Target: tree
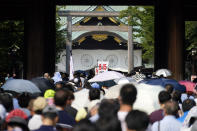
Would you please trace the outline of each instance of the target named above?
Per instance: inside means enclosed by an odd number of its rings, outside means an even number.
[[[10,72],[10,73],[12,72],[15,67],[16,69],[18,65],[19,67],[24,58],[24,51],[23,53],[24,45],[24,21],[22,20],[7,20],[5,21],[1,21],[0,24],[0,59],[1,57],[0,64],[0,69],[1,77],[5,75],[6,73]]]
[[[140,39],[140,46],[141,46],[143,50],[143,54],[142,56],[144,61],[147,62],[150,60],[153,60],[154,56],[154,7],[152,6],[129,6],[127,10],[125,10],[121,11],[121,13],[120,18],[127,17],[126,21],[129,25],[133,26],[133,39]]]
[[[195,48],[197,49],[197,21],[186,21],[185,24],[185,45],[187,54],[187,58],[189,56],[191,56],[191,52],[193,52],[191,50]]]
[[[61,20],[58,14],[59,13],[56,13],[56,64],[57,63],[59,62],[61,53],[64,49],[65,51],[66,39],[67,35],[66,34],[66,30],[61,28],[62,26],[62,24],[60,22]],[[56,10],[56,12],[58,12],[60,9],[60,7],[57,7]]]
[[[24,59],[24,21],[22,20],[3,20],[5,21],[0,21],[0,59],[1,57],[0,64],[0,77],[5,76],[5,74],[9,72],[11,73],[13,70],[13,66],[16,65],[23,63]],[[61,28],[60,18],[57,13],[56,16],[56,61],[57,63],[60,57],[60,54],[65,48],[66,31],[62,29]],[[60,10],[59,9],[58,7],[56,11]],[[16,49],[18,50],[14,51],[16,47]],[[0,79],[4,79],[2,78],[0,78]]]

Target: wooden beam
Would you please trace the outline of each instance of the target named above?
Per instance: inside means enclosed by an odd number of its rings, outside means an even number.
[[[73,32],[78,31],[117,31],[124,32],[128,32],[128,26],[72,26],[72,30]]]
[[[121,6],[119,5],[124,6],[124,5],[126,6],[131,5],[131,6],[135,5],[139,6],[140,5],[154,5],[154,4],[156,0],[124,0],[120,1],[120,0],[119,1],[111,0],[82,0],[84,1],[78,0],[56,0],[56,4],[59,5],[70,5],[74,6],[73,5],[77,6],[82,5],[114,5]]]
[[[92,12],[84,11],[58,11],[58,15],[61,16],[66,16],[81,17],[100,17],[98,16],[103,17],[118,17],[120,14],[120,12],[115,11],[111,12],[107,11],[90,11]]]

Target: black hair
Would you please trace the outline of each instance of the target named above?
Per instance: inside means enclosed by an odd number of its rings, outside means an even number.
[[[58,89],[55,94],[54,99],[55,106],[56,105],[62,107],[64,107],[66,104],[68,97],[68,92],[66,90],[62,89]]]
[[[31,101],[31,97],[30,93],[26,92],[24,92],[18,96],[18,102],[19,106],[23,108],[27,108],[29,104],[30,99]]]
[[[121,124],[117,117],[115,116],[113,117],[110,118],[112,119],[99,119],[96,123],[96,125],[99,130],[100,131],[122,131]]]
[[[183,101],[182,106],[183,112],[189,111],[190,109],[196,105],[195,101],[191,99],[187,99]]]
[[[67,83],[62,87],[65,89],[67,89],[73,92],[74,92],[74,86],[72,84],[68,83]]]
[[[96,124],[91,123],[89,120],[85,119],[83,120],[82,120],[79,122],[78,123],[73,129],[72,131],[98,131],[98,130],[95,125]]]
[[[173,85],[171,84],[166,84],[165,87],[166,91],[171,94],[172,94],[172,93],[174,89]]]
[[[127,104],[132,106],[134,103],[136,99],[137,93],[136,87],[132,84],[127,84],[123,85],[123,86],[120,91],[120,94],[121,100],[123,104]]]
[[[196,78],[191,82],[197,83],[197,78]]]
[[[61,89],[62,88],[66,85],[65,84],[63,81],[59,81],[55,83],[55,88],[57,85],[61,85]]]
[[[117,102],[117,100],[111,99],[103,99],[100,104],[98,112],[99,115],[99,119],[110,119],[111,117],[118,116],[116,115],[118,111],[120,106],[119,105]]]
[[[0,93],[0,100],[3,106],[5,107],[7,112],[11,112],[9,111],[13,110],[13,99],[12,101],[13,97],[9,94],[7,93]]]
[[[160,95],[158,96],[160,104],[163,104],[171,99],[171,95],[166,91],[162,91],[158,94]]]
[[[37,114],[41,115],[42,114],[42,110],[37,110],[36,109],[35,114]]]
[[[53,120],[59,115],[57,113],[47,112],[46,113],[42,113],[42,116],[45,118],[47,118],[51,120]]]
[[[92,88],[90,83],[89,82],[85,80],[84,87],[84,88],[88,89]]]
[[[100,90],[95,88],[91,88],[89,91],[89,97],[90,101],[98,99],[100,99]]]
[[[182,103],[181,98],[181,92],[177,90],[175,90],[174,92],[173,90],[172,96],[172,100],[173,100],[179,103]]]
[[[68,91],[68,100],[74,100],[75,98],[75,97],[72,91],[68,90],[67,93]]]
[[[149,119],[148,115],[144,112],[137,110],[134,110],[130,111],[126,117],[125,121],[126,121],[127,126],[129,130],[143,131],[143,130],[145,131],[147,128],[149,124]]]

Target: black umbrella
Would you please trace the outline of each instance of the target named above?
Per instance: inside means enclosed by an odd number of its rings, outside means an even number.
[[[48,79],[41,77],[35,77],[37,78],[33,78],[31,81],[40,89],[43,94],[44,94],[45,91],[49,89],[54,89],[54,84],[49,81]]]

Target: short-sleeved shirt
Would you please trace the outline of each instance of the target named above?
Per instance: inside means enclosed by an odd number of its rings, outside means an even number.
[[[163,111],[164,110],[161,109],[157,110],[151,113],[149,117],[150,119],[150,123],[153,124],[154,122],[162,120],[164,116]]]

